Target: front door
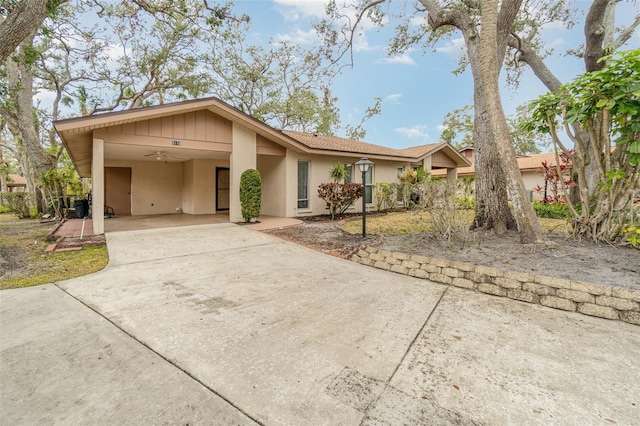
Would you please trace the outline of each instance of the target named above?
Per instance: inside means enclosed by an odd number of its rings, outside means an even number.
[[[121,216],[127,216],[131,215],[131,168],[125,167],[105,167],[105,206],[111,207],[116,215]]]
[[[222,168],[216,167],[216,211],[224,211],[229,210],[229,202],[230,180],[230,168]]]

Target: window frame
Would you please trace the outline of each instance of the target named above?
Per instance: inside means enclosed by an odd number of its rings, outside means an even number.
[[[310,170],[311,166],[311,162],[308,160],[298,160],[297,179],[297,209],[304,211],[311,211],[310,200],[310,178],[311,174]],[[306,164],[306,183],[305,181],[306,187],[304,190],[306,198],[301,198],[301,183],[300,174],[301,170],[300,168],[302,164]],[[301,203],[306,204],[301,207]]]

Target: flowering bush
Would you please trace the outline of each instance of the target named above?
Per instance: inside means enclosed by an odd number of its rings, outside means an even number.
[[[566,198],[564,194],[564,188],[568,188],[574,183],[570,177],[571,171],[571,163],[567,155],[560,153],[559,155],[560,163],[558,167],[549,165],[546,160],[542,162],[538,172],[544,177],[545,183],[545,188],[538,185],[533,190],[543,196],[542,203],[566,203]]]
[[[332,221],[337,216],[342,215],[350,205],[363,195],[363,188],[362,184],[354,183],[344,183],[333,182],[329,183],[324,183],[318,186],[318,196],[325,201],[327,210],[329,209]]]

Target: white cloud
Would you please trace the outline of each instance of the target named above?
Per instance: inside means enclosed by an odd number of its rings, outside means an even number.
[[[392,104],[399,104],[400,102],[400,98],[402,97],[402,93],[395,93],[397,94],[392,94],[385,97],[384,101],[387,103]]]
[[[443,124],[440,124],[436,126],[436,128],[441,134],[442,132],[442,131],[446,130],[448,127]]]
[[[553,21],[546,23],[541,27],[542,31],[570,31],[567,27],[566,23],[562,22],[563,21],[555,20],[557,21]]]
[[[397,55],[391,57],[387,57],[382,60],[382,62],[392,64],[394,64],[415,65],[416,63],[413,59],[407,52]]]
[[[325,7],[329,0],[273,0],[276,6],[276,10],[283,16],[286,21],[298,21],[305,18],[320,19],[327,17]],[[381,47],[370,45],[367,38],[367,32],[377,27],[369,18],[364,17],[359,24],[353,39],[353,43],[352,47],[354,52],[378,50]],[[339,2],[338,7],[342,17],[334,21],[334,24],[337,28],[343,25],[352,25],[356,20],[356,10],[354,5]],[[385,17],[385,21],[389,20]],[[295,36],[288,36],[293,38]]]
[[[292,44],[301,45],[307,45],[312,44],[318,41],[317,32],[313,29],[308,30],[310,31],[305,31],[298,29],[292,34],[276,34],[273,39],[277,42],[288,42]]]
[[[48,90],[42,89],[37,91],[34,97],[38,103],[42,103],[46,106],[48,106],[52,104],[56,97],[56,92],[51,90]]]
[[[323,18],[326,14],[325,7],[329,0],[273,0],[276,5],[276,10],[284,17],[286,21],[295,21],[307,17]]]
[[[125,54],[129,55],[131,53],[131,49],[127,47],[124,51],[122,45],[110,44],[104,49],[104,51],[109,60],[113,62],[118,62]]]
[[[419,124],[408,128],[404,127],[396,128],[393,130],[409,139],[416,140],[427,141],[430,139],[429,134],[425,131],[427,131],[427,126],[423,124]]]
[[[411,17],[409,21],[411,26],[418,27],[419,27],[424,24],[427,23],[427,15],[425,14],[419,14]]]
[[[560,38],[557,38],[549,42],[546,42],[544,47],[547,49],[552,48],[554,48],[566,45],[567,43],[564,39]]]
[[[353,42],[353,49],[355,52],[368,51],[379,50],[379,47],[369,45],[368,40],[366,36],[362,31],[354,35]]]
[[[435,51],[439,53],[444,53],[448,55],[458,57],[465,53],[465,43],[463,38],[459,37],[449,41],[443,46],[435,48]]]

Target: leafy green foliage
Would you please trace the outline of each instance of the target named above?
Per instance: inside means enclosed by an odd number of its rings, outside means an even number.
[[[240,191],[241,213],[243,218],[247,221],[258,218],[260,214],[261,204],[261,178],[259,172],[254,169],[247,169],[242,173],[240,181]]]
[[[29,201],[31,197],[30,193],[24,192],[8,192],[4,193],[0,193],[0,203],[19,218],[24,219],[31,217],[31,210],[29,205]]]
[[[430,174],[422,168],[414,168],[407,166],[403,170],[398,177],[400,180],[400,187],[399,192],[401,201],[406,208],[416,208],[422,199],[422,194],[424,193],[422,185],[429,180]]]
[[[325,201],[326,207],[330,212],[331,218],[332,220],[341,215],[358,199],[362,197],[364,193],[362,184],[356,183],[344,183],[333,182],[329,183],[324,183],[318,186],[318,197]]]
[[[395,207],[398,200],[398,195],[400,186],[396,183],[376,182],[374,185],[374,192],[376,203],[377,211],[385,211],[393,209]]]
[[[548,93],[532,103],[532,117],[529,128],[550,133],[555,144],[570,160],[578,183],[580,206],[574,206],[571,200],[567,200],[576,233],[598,240],[611,241],[620,237],[622,228],[633,223],[638,208],[640,183],[640,82],[640,49],[620,53],[602,60],[610,60],[602,69],[585,74],[562,86],[557,91]],[[575,145],[573,150],[568,149],[558,135],[560,128],[566,129]]]
[[[463,107],[447,113],[444,118],[442,124],[444,128],[441,135],[442,140],[451,144],[459,149],[465,146],[473,146],[473,131],[474,127],[473,118],[473,108],[470,104]],[[461,139],[457,137],[461,135]]]
[[[626,242],[627,242],[633,247],[640,248],[640,226],[630,226],[622,229],[622,231],[625,235],[624,237]]]
[[[516,114],[507,118],[507,124],[508,124],[516,153],[521,154],[532,154],[541,152],[541,148],[545,148],[549,146],[551,141],[548,135],[528,127],[529,119],[528,105],[519,105],[516,110]],[[473,106],[467,105],[462,108],[453,111],[446,114],[442,124],[444,128],[441,135],[442,140],[451,144],[460,149],[467,146],[474,146],[474,127]]]
[[[541,201],[534,201],[533,206],[535,212],[538,217],[542,218],[563,219],[567,219],[567,220],[571,218],[571,213],[566,203],[549,203]]]
[[[340,182],[340,181],[345,179],[348,175],[348,173],[347,169],[344,164],[340,163],[335,164],[330,170],[329,174],[334,183],[335,182]]]
[[[457,208],[465,210],[474,209],[476,205],[476,198],[473,196],[468,196],[464,195],[466,196],[456,196],[454,201]]]
[[[562,86],[560,90],[544,95],[532,103],[533,115],[528,128],[550,133],[552,125],[576,123],[586,127],[592,124],[601,115],[609,122],[608,131],[617,146],[628,154],[628,161],[633,166],[640,164],[640,80],[638,76],[640,72],[640,49],[620,53],[613,57],[602,59],[610,59],[606,67],[601,70],[587,73],[571,82]],[[559,123],[558,117],[563,117]]]

